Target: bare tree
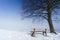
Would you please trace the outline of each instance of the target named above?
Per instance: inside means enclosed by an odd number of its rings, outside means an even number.
[[[49,25],[50,31],[52,33],[56,33],[52,22],[52,15],[57,14],[59,13],[56,13],[56,11],[55,10],[60,8],[59,4],[60,6],[60,0],[23,0],[22,3],[23,1],[22,6],[22,7],[24,11],[25,12],[21,14],[23,14],[23,16],[31,18],[42,18],[47,20]],[[55,13],[53,13],[54,11]]]

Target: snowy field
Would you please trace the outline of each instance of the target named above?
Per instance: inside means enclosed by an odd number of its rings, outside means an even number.
[[[50,33],[49,32],[47,36],[44,36],[40,34],[41,35],[36,35],[36,37],[31,37],[27,32],[23,32],[11,31],[0,29],[0,40],[60,40],[60,33],[57,34],[57,35]]]

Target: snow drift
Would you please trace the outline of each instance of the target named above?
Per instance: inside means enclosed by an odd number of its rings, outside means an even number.
[[[38,35],[35,36],[37,37],[32,37],[26,32],[22,32],[12,31],[4,30],[0,29],[0,40],[60,40],[60,33],[59,33],[56,35],[52,33],[48,33],[47,36],[44,36],[40,34]]]

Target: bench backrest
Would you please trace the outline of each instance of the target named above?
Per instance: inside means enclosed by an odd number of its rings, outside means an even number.
[[[39,31],[37,32],[43,31],[47,31],[47,28],[33,28],[32,31]]]

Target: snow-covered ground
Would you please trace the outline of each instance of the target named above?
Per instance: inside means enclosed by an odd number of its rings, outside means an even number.
[[[60,40],[60,33],[57,34],[57,35],[50,33],[49,32],[47,36],[40,35],[42,34],[36,35],[36,37],[31,37],[27,32],[23,32],[11,31],[0,29],[0,40]]]

